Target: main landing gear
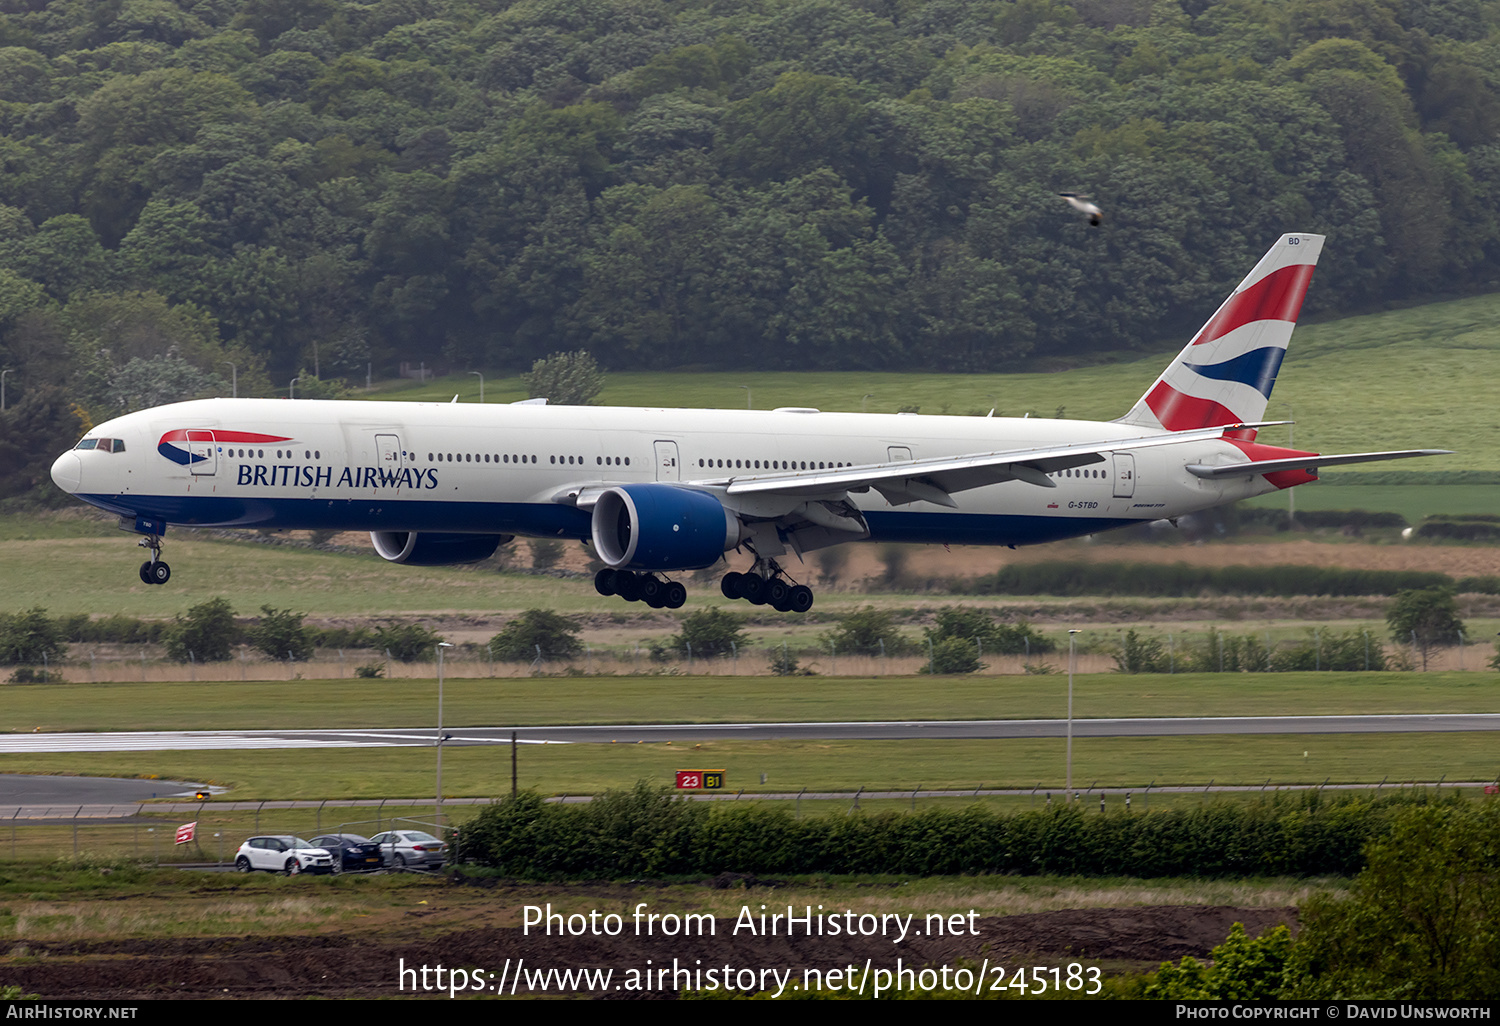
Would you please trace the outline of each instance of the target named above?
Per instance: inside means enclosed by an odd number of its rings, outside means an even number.
[[[628,601],[643,601],[653,608],[679,608],[686,602],[686,589],[681,583],[664,579],[653,573],[644,573],[606,568],[595,573],[595,588],[603,596],[618,595]]]
[[[721,579],[721,590],[725,597],[732,599],[744,599],[756,605],[769,605],[781,612],[805,613],[813,606],[814,598],[812,590],[804,585],[792,584],[786,579],[784,570],[773,559],[759,558],[749,573],[730,572]]]
[[[160,535],[150,535],[139,540],[138,545],[151,549],[151,559],[140,564],[139,575],[142,582],[149,585],[161,585],[167,583],[171,575],[171,570],[168,564],[160,559],[162,544]]]

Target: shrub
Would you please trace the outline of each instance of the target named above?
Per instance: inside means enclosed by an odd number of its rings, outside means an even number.
[[[688,614],[683,618],[680,632],[669,640],[669,646],[675,653],[685,655],[690,644],[692,657],[699,658],[728,656],[747,645],[748,636],[741,628],[741,620],[733,614],[718,608],[708,608]]]
[[[391,658],[403,662],[412,662],[435,659],[436,645],[443,640],[438,633],[418,623],[390,620],[376,629],[374,643],[377,648],[390,653]]]
[[[286,658],[290,654],[295,661],[306,661],[312,657],[314,650],[313,634],[301,624],[305,614],[262,606],[260,619],[246,630],[247,640],[252,646],[276,659]]]
[[[823,634],[820,639],[824,645],[831,645],[839,653],[876,655],[882,653],[893,656],[907,654],[915,649],[914,643],[899,632],[890,613],[867,606],[845,615],[834,629]]]
[[[1119,648],[1112,653],[1116,666],[1116,672],[1129,674],[1144,673],[1166,673],[1171,668],[1169,656],[1164,650],[1160,639],[1146,636],[1132,629],[1127,631]]]
[[[548,610],[532,609],[524,612],[492,638],[488,645],[494,657],[503,661],[528,662],[538,658],[538,647],[542,657],[564,659],[574,657],[583,651],[577,619]]]
[[[981,647],[984,653],[999,654],[1022,654],[1049,653],[1056,649],[1055,643],[1034,630],[1023,620],[1015,624],[999,623],[989,614],[981,610],[961,607],[944,607],[937,612],[935,625],[925,631],[925,636],[934,643],[953,638],[962,638],[975,643],[976,651]]]
[[[978,646],[975,641],[960,637],[951,637],[931,642],[930,657],[928,663],[919,669],[919,673],[946,674],[955,674],[976,672],[985,665],[978,659]]]
[[[185,615],[178,615],[166,635],[166,651],[169,658],[179,662],[212,662],[230,660],[233,646],[240,641],[241,631],[234,618],[235,614],[227,599],[220,597],[190,608]]]

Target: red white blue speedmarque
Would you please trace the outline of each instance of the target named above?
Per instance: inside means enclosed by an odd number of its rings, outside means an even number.
[[[685,601],[685,588],[663,574],[707,567],[733,551],[753,560],[747,571],[725,574],[724,594],[799,612],[811,607],[813,592],[790,581],[778,559],[835,544],[861,540],[993,545],[1035,544],[1181,515],[1315,480],[1318,467],[1437,454],[1439,449],[1324,455],[1265,445],[1254,441],[1324,241],[1322,235],[1291,234],[1281,237],[1129,412],[1112,422],[834,413],[801,408],[755,411],[566,407],[536,401],[507,405],[211,399],[174,404],[123,416],[99,426],[51,467],[57,486],[118,516],[153,554],[140,568],[143,581],[164,584],[171,572],[159,555],[167,525],[369,531],[378,553],[393,562],[426,565],[481,560],[517,535],[588,540],[606,568],[595,579],[600,592],[675,608]]]

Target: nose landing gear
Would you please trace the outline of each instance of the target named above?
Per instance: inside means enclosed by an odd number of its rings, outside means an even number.
[[[162,544],[160,535],[150,535],[139,540],[138,545],[151,549],[151,559],[140,564],[139,575],[142,582],[149,585],[161,585],[167,583],[171,575],[171,570],[168,564],[160,559]]]

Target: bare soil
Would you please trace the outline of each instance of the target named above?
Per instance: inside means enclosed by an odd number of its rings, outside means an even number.
[[[239,936],[17,943],[0,963],[4,981],[47,999],[261,998],[447,996],[418,990],[421,977],[409,976],[401,989],[398,968],[464,967],[494,972],[497,983],[504,966],[524,958],[527,969],[614,969],[613,983],[602,993],[552,985],[532,996],[675,999],[678,993],[669,986],[642,993],[628,988],[629,973],[674,966],[790,971],[800,981],[803,970],[827,971],[851,966],[893,970],[899,957],[905,967],[989,966],[986,987],[994,982],[997,965],[1009,976],[1022,965],[1066,968],[1070,962],[1100,966],[1108,976],[1124,969],[1153,969],[1162,961],[1205,956],[1241,921],[1252,936],[1282,922],[1296,928],[1296,909],[1173,906],[1068,910],[977,919],[978,936],[910,936],[900,945],[883,936],[735,936],[733,919],[718,919],[713,937],[635,937],[628,921],[621,936],[548,937],[513,926],[484,925],[485,915],[467,927],[435,930],[422,919],[442,912],[411,912],[360,931],[276,936]],[[594,897],[601,908],[627,908],[643,895],[639,887],[600,884]],[[495,903],[514,909],[547,896],[532,886],[496,887]]]

